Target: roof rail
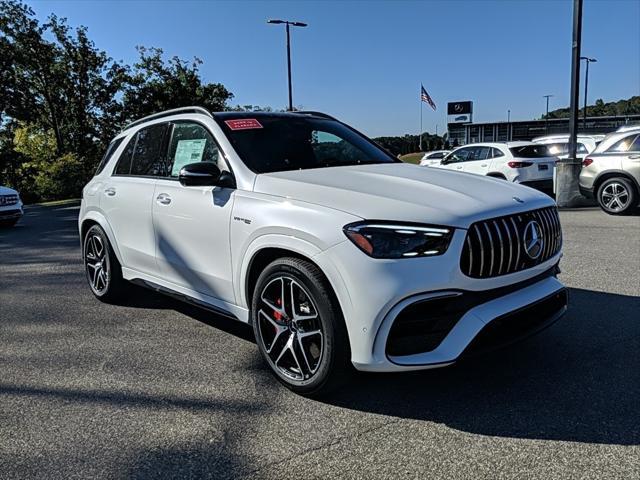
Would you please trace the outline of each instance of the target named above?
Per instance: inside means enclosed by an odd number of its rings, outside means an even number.
[[[213,118],[212,114],[209,111],[202,107],[196,106],[190,106],[186,107],[182,107],[168,110],[147,116],[128,124],[123,130],[126,130],[133,127],[145,122],[152,120],[158,119],[164,117],[173,115],[189,113],[194,113],[203,114],[212,118]]]
[[[333,120],[337,120],[334,117],[325,113],[316,111],[294,111],[290,113],[293,113],[307,115],[312,115],[321,117]]]

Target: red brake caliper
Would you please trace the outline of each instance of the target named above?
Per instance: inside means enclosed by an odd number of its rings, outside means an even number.
[[[282,316],[281,312],[274,310],[273,314],[275,319],[279,322],[282,318]],[[276,302],[277,307],[278,306],[281,306],[282,302],[281,298],[278,298]]]

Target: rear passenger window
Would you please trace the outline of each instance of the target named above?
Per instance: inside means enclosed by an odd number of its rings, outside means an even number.
[[[137,141],[134,150],[131,171],[131,175],[140,176],[159,176],[163,175],[163,142],[165,133],[167,128],[167,124],[159,124],[140,130],[137,135]]]
[[[155,176],[162,176],[164,172],[164,137],[168,124],[164,123],[155,125],[140,130],[132,137],[120,157],[114,173],[116,175]]]
[[[637,136],[632,144],[628,150],[630,152],[640,152],[640,135],[638,136]]]
[[[188,122],[174,123],[169,147],[167,161],[167,176],[173,177],[177,177],[181,168],[187,164],[199,162],[215,162],[221,171],[228,170],[225,165],[216,143],[213,137],[206,128],[199,124]]]

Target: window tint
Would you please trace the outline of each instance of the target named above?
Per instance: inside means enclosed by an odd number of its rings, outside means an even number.
[[[221,171],[228,170],[223,160],[218,147],[213,137],[207,129],[200,124],[188,122],[180,122],[173,125],[167,160],[167,176],[177,177],[181,168],[185,165],[198,162],[215,162]]]
[[[509,148],[514,157],[521,158],[541,158],[551,156],[546,145],[540,144],[535,145],[528,145]]]
[[[629,135],[610,146],[607,152],[625,152],[629,150],[637,135]]]
[[[640,152],[640,135],[638,135],[628,150],[630,152]]]
[[[427,156],[428,159],[439,159],[443,158],[445,154],[442,152],[436,152],[438,153],[434,153]]]
[[[142,176],[159,176],[163,175],[163,145],[164,135],[167,128],[167,123],[150,126],[141,130],[137,134],[137,141],[134,149],[131,170],[131,175]]]
[[[129,141],[125,149],[119,158],[118,163],[113,173],[113,174],[118,175],[129,175],[131,168],[131,162],[135,145],[137,139],[137,135],[134,135]]]
[[[98,166],[94,175],[98,175],[102,171],[124,139],[124,136],[111,142],[107,149],[106,153],[101,160]]]

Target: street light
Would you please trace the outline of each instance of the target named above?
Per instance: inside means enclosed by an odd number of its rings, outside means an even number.
[[[543,98],[546,98],[546,106],[545,125],[545,134],[548,134],[548,123],[549,103],[549,98],[555,96],[553,95],[544,95]]]
[[[584,101],[583,124],[583,128],[586,133],[587,113],[587,97],[588,87],[589,65],[592,62],[597,62],[598,59],[581,56],[579,60],[586,60],[585,86]]]
[[[286,24],[286,34],[287,42],[286,40],[287,54],[288,82],[288,93],[289,105],[288,110],[293,111],[292,91],[291,74],[291,65],[290,42],[290,26],[301,27],[306,27],[308,24],[301,22],[288,21],[276,19],[271,19],[266,23],[273,24]]]

